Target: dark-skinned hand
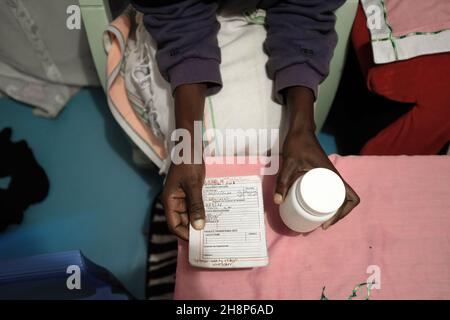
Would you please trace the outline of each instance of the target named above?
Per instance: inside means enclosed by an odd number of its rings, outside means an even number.
[[[194,228],[199,230],[204,228],[205,223],[205,212],[202,197],[202,189],[205,177],[205,168],[202,160],[200,164],[195,164],[194,157],[194,153],[198,153],[201,160],[202,144],[195,144],[194,140],[194,121],[202,121],[206,88],[206,84],[189,84],[180,86],[175,90],[175,112],[176,128],[189,130],[191,138],[191,160],[176,164],[172,162],[166,179],[161,197],[167,219],[169,230],[182,239],[188,240],[189,236],[189,224],[191,223]]]
[[[204,164],[178,164],[180,165],[171,164],[162,195],[162,200],[166,215],[168,224],[170,231],[184,240],[188,240],[189,236],[189,222],[197,230],[203,229],[205,222],[205,212],[202,197],[202,187],[204,182],[205,174]]]
[[[313,113],[314,97],[311,90],[303,87],[294,87],[289,89],[286,94],[290,120],[289,129],[283,145],[282,160],[282,166],[278,175],[276,188],[274,196],[274,202],[279,205],[283,202],[290,187],[297,179],[311,169],[319,167],[330,169],[336,173],[342,178],[322,148],[315,134],[314,115]],[[360,202],[360,198],[347,182],[343,179],[346,190],[346,198],[344,203],[335,215],[329,220],[322,225],[325,230],[349,214]]]

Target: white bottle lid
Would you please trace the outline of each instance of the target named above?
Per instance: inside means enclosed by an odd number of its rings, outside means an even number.
[[[332,214],[336,212],[341,207],[345,200],[346,194],[345,186],[341,178],[334,172],[328,169],[322,168],[316,168],[309,171],[302,177],[300,182],[297,187],[296,193],[297,199],[301,206],[311,214],[320,216]]]

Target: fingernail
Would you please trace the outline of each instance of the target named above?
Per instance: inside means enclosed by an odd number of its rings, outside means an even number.
[[[199,230],[203,229],[205,224],[205,220],[203,219],[196,219],[198,220],[194,220],[192,224],[194,228],[194,229]]]
[[[274,196],[274,203],[279,205],[282,204],[283,200],[283,198],[281,194],[276,193]]]

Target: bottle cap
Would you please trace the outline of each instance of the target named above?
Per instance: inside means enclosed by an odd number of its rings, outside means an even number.
[[[336,212],[341,206],[344,203],[346,194],[345,186],[341,178],[334,172],[328,169],[322,168],[316,168],[307,172],[301,179],[296,191],[297,199],[303,208],[314,215],[327,215]]]

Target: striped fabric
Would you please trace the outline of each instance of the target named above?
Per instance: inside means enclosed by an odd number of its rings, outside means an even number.
[[[151,221],[149,229],[148,262],[147,277],[146,298],[152,300],[160,300],[173,299],[175,283],[175,277],[177,258],[177,237],[169,231],[166,220],[163,207],[158,196],[152,206]]]

